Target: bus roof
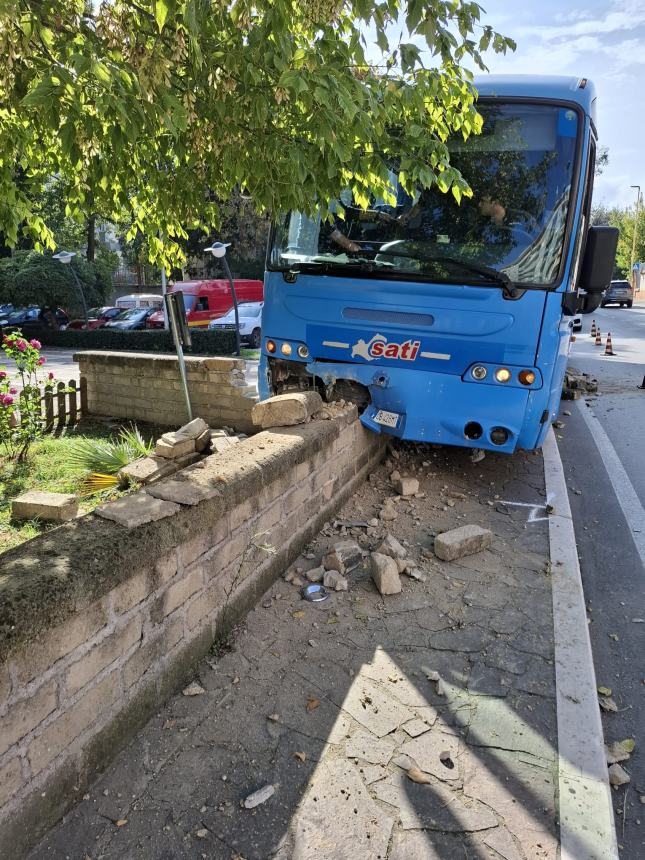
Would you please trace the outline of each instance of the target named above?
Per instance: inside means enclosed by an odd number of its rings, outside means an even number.
[[[579,104],[595,123],[596,119],[596,91],[592,82],[584,78],[561,76],[524,75],[486,75],[475,77],[474,84],[481,97],[512,97],[555,100],[573,102]]]

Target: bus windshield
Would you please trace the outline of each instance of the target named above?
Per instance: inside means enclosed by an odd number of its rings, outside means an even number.
[[[578,114],[572,109],[553,105],[481,102],[478,109],[484,119],[482,134],[449,141],[451,165],[459,169],[474,193],[457,203],[451,192],[443,193],[434,186],[411,198],[399,182],[399,174],[394,168],[389,175],[394,198],[387,201],[373,196],[366,210],[356,205],[349,191],[331,206],[329,219],[311,218],[296,212],[289,213],[275,228],[267,266],[274,270],[307,270],[352,275],[378,272],[378,277],[407,278],[453,283],[489,283],[496,278],[522,286],[553,287],[557,282],[565,249],[565,239],[578,138]]]

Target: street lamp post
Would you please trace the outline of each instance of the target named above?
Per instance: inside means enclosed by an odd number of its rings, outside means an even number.
[[[75,271],[70,265],[73,257],[76,256],[75,252],[60,251],[52,257],[65,265],[69,265],[77,288],[81,299],[85,323],[85,329],[89,330],[89,322],[87,305],[82,286]]]
[[[641,195],[641,190],[639,185],[632,185],[631,188],[637,190],[634,225],[631,256],[630,267],[630,278],[635,290],[638,288],[637,279],[634,272],[634,268],[636,261],[636,245],[640,207]]]
[[[239,314],[239,309],[234,282],[226,256],[226,251],[230,243],[215,242],[204,250],[210,253],[216,258],[222,260],[229,282],[233,302],[235,319],[236,351],[236,355],[240,357],[240,337]]]

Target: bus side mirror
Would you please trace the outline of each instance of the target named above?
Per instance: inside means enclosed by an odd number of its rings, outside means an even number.
[[[610,284],[614,268],[615,258],[619,234],[618,228],[607,226],[592,226],[588,230],[584,253],[577,287],[587,295],[581,296],[581,305],[580,309],[582,313],[589,313],[596,309],[600,304],[603,293]]]

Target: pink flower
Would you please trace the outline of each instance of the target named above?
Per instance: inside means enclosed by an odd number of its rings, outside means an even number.
[[[0,380],[6,379],[7,378],[7,374],[6,371],[0,371]]]
[[[18,390],[14,387],[13,387],[9,389],[9,393],[12,395],[14,395],[18,393]]]
[[[1,397],[1,401],[4,406],[8,406],[12,405],[14,401],[13,397],[7,394]]]
[[[49,372],[48,374],[48,378],[49,380],[53,380],[55,377],[53,372]]]
[[[20,339],[15,342],[16,347],[19,351],[24,352],[27,348],[28,345],[26,341]]]
[[[36,339],[32,339],[29,344],[34,348],[39,350],[42,346],[41,342]]]
[[[40,357],[38,360],[37,364],[41,366],[44,365],[46,362],[46,358],[44,357]]]

